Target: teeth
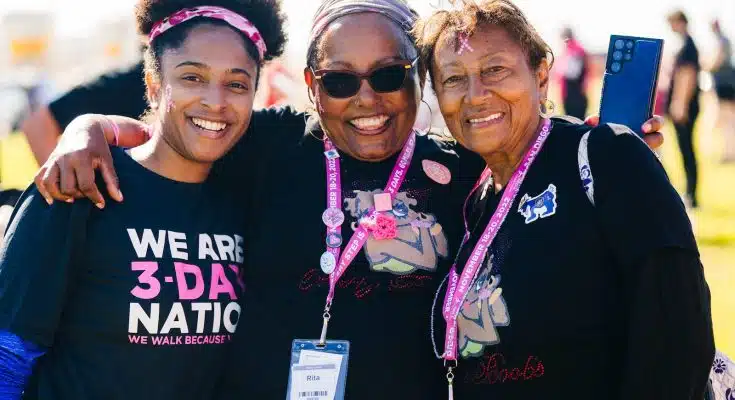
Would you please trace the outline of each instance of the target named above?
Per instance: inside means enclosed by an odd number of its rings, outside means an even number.
[[[470,119],[470,123],[474,123],[473,124],[491,121],[496,120],[502,117],[502,113],[497,113],[490,115],[487,117],[475,119]]]
[[[351,120],[350,123],[357,127],[358,129],[369,130],[375,130],[380,128],[384,126],[387,121],[388,121],[389,117],[384,115],[377,116],[365,118],[359,118]]]
[[[199,127],[205,129],[213,131],[220,131],[226,128],[227,124],[222,122],[210,121],[198,118],[192,118],[192,122]]]

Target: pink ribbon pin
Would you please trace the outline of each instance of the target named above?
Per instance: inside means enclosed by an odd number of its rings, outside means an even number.
[[[464,51],[465,49],[469,51],[469,52],[473,52],[474,50],[469,44],[469,34],[468,36],[466,32],[462,32],[458,33],[458,40],[460,44],[460,46],[457,52],[458,55],[461,55]]]

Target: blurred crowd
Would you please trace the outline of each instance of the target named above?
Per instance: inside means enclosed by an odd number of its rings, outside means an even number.
[[[716,131],[722,135],[724,144],[721,156],[722,163],[735,163],[735,73],[732,44],[717,20],[711,21],[711,33],[716,37],[717,49],[712,59],[701,59],[696,43],[690,34],[687,16],[682,11],[674,11],[667,18],[671,29],[680,39],[679,43],[666,44],[676,46],[675,56],[662,65],[655,111],[670,118],[674,126],[687,179],[687,188],[684,197],[687,205],[694,208],[698,207],[697,190],[698,172],[694,144],[694,126],[700,113],[700,79],[703,74],[712,82],[711,89],[717,97]],[[86,113],[114,114],[137,118],[143,114],[147,107],[144,94],[143,65],[142,61],[124,69],[111,71],[75,87],[47,102],[47,82],[42,82],[23,89],[22,97],[27,99],[27,106],[18,111],[12,120],[12,129],[22,131],[38,164],[43,164],[55,146],[63,130],[76,116]],[[565,27],[561,33],[564,46],[553,67],[557,92],[561,102],[557,112],[581,118],[597,112],[592,108],[599,99],[598,89],[604,73],[604,55],[589,54],[570,27]],[[258,106],[263,107],[299,103],[303,100],[304,90],[301,76],[296,76],[277,60],[268,65],[264,72],[258,96]],[[436,128],[443,128],[444,124],[432,91],[427,89],[419,116]],[[6,194],[4,204],[9,204],[18,196]]]
[[[697,207],[697,161],[693,146],[694,127],[700,112],[700,81],[703,74],[711,82],[710,89],[716,96],[717,104],[715,131],[721,134],[723,143],[721,158],[722,163],[735,163],[735,72],[731,41],[717,20],[711,21],[711,33],[716,37],[717,48],[713,57],[706,59],[701,58],[696,43],[689,33],[689,21],[682,11],[671,12],[667,19],[672,30],[681,40],[677,43],[666,44],[676,46],[675,56],[662,65],[655,110],[657,114],[668,116],[674,125],[687,179],[687,188],[684,197],[689,207]],[[52,99],[48,99],[49,83],[43,80],[24,88],[15,96],[22,98],[25,105],[12,114],[10,130],[23,132],[37,163],[43,164],[66,126],[78,115],[85,113],[115,114],[137,118],[145,112],[146,104],[144,93],[143,66],[142,61],[124,69],[111,71],[79,85]],[[592,108],[597,102],[600,94],[594,90],[599,87],[604,71],[604,55],[589,54],[570,27],[564,27],[560,35],[565,46],[557,56],[553,69],[558,96],[562,103],[556,112],[581,118],[597,112]],[[277,60],[268,65],[264,72],[258,97],[258,107],[268,107],[283,104],[302,104],[304,99],[302,76],[295,75]],[[419,116],[437,128],[443,128],[444,124],[432,91],[427,89]],[[10,204],[16,195],[3,196],[3,204]]]

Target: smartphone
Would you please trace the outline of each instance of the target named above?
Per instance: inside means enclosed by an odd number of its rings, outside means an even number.
[[[662,39],[648,38],[619,35],[611,35],[606,61],[599,114],[601,123],[608,122],[625,125],[642,137],[642,124],[652,117],[653,113],[664,42]]]

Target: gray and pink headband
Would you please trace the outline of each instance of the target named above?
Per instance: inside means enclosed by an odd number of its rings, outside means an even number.
[[[187,9],[183,9],[156,23],[154,25],[149,35],[149,45],[158,36],[177,25],[197,17],[216,19],[224,21],[234,28],[240,31],[254,43],[258,51],[261,62],[267,50],[265,43],[257,28],[246,18],[232,11],[225,8],[213,6],[200,6]]]
[[[315,14],[310,35],[310,45],[325,30],[330,23],[339,18],[347,15],[359,13],[377,13],[385,16],[395,22],[405,31],[410,31],[417,20],[418,16],[407,4],[404,0],[324,0]]]

